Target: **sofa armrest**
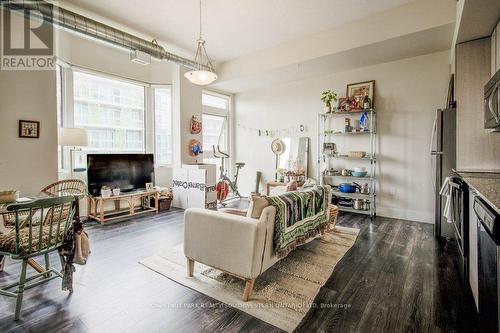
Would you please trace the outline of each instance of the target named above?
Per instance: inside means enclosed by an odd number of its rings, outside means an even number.
[[[259,275],[262,267],[262,258],[266,234],[266,223],[256,219],[208,210],[196,208],[190,208],[185,211],[184,238],[184,253],[186,257],[243,278],[252,279]]]

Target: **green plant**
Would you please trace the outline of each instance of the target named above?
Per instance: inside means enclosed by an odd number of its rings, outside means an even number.
[[[330,90],[323,91],[321,95],[321,101],[325,103],[326,106],[330,108],[331,106],[331,102],[333,101],[337,101],[337,93],[332,90],[328,89]]]
[[[287,169],[283,168],[279,168],[276,170],[276,174],[277,173],[284,176],[287,172]]]

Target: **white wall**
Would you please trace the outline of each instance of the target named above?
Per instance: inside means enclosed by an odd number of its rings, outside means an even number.
[[[55,133],[57,133],[56,112],[56,77],[54,71],[0,71],[0,189],[15,189],[20,190],[22,196],[37,194],[41,188],[57,180],[57,139]],[[40,121],[40,139],[18,138],[18,120],[33,120]]]
[[[235,96],[235,123],[255,128],[285,128],[302,124],[306,124],[308,132],[304,135],[311,137],[311,146],[309,175],[316,178],[317,140],[317,113],[322,112],[323,106],[319,98],[322,91],[331,88],[338,92],[340,96],[344,96],[347,83],[371,80],[376,80],[375,95],[375,107],[379,111],[378,124],[378,161],[377,165],[379,177],[378,215],[427,222],[433,222],[433,188],[429,150],[431,131],[435,110],[445,105],[449,76],[449,52],[446,51],[358,69],[303,81],[299,81],[264,89],[241,93]],[[247,163],[241,174],[241,188],[245,194],[253,190],[256,171],[262,171],[266,182],[274,177],[274,156],[270,150],[271,138],[260,137],[249,131],[236,127],[235,140],[236,159]],[[363,138],[351,138],[356,141]]]

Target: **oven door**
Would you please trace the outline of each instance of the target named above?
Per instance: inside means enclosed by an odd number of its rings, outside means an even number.
[[[499,263],[498,258],[498,247],[478,217],[477,221],[478,235],[478,285],[479,319],[479,323],[482,332],[498,332],[498,323],[499,319],[498,312],[498,267]]]

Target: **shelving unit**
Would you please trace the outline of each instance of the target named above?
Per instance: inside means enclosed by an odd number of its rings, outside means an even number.
[[[344,193],[334,188],[333,194],[340,198],[357,199],[364,199],[370,202],[368,210],[358,210],[351,207],[339,206],[340,211],[356,213],[368,215],[373,219],[376,215],[376,165],[376,118],[377,112],[373,109],[357,110],[349,112],[343,112],[338,110],[328,113],[320,113],[318,116],[318,178],[322,184],[337,185],[344,182],[361,182],[369,184],[370,194],[352,193]],[[333,123],[340,118],[350,118],[352,122],[355,119],[359,119],[364,112],[367,112],[368,118],[369,130],[356,132],[333,131],[332,127]],[[339,164],[343,162],[352,164],[355,160],[365,164],[369,163],[367,176],[363,177],[343,176],[339,174],[329,175],[324,173],[325,170],[335,169],[340,170]],[[345,142],[347,137],[352,140],[356,137],[361,137],[355,140],[368,140],[367,156],[359,158],[346,156],[347,152],[359,149],[351,149],[348,142],[339,143],[335,138],[340,139],[341,136]],[[323,142],[334,142],[340,151],[339,154],[323,153]]]

